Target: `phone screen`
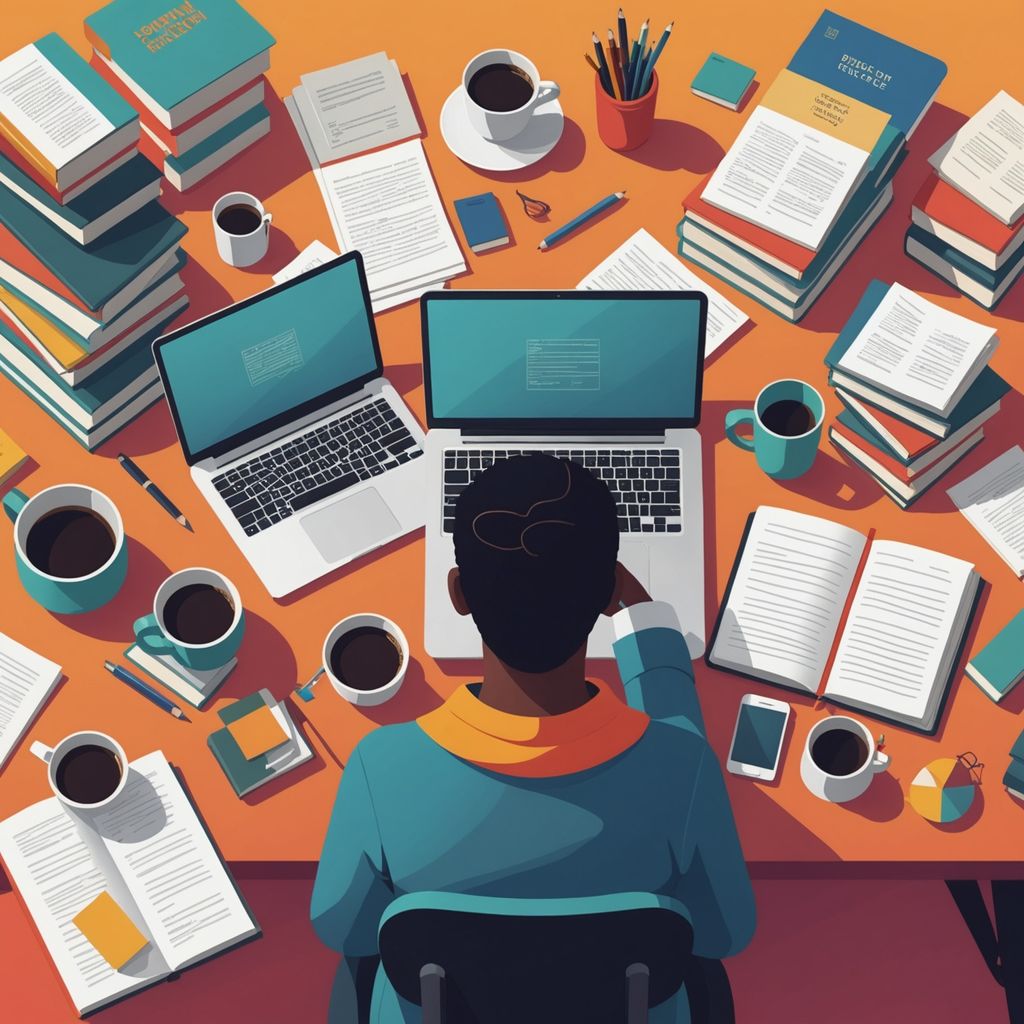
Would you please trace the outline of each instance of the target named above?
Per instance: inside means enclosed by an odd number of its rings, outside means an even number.
[[[730,760],[765,769],[771,769],[775,766],[787,718],[784,711],[748,704],[741,704],[734,742],[730,754]]]

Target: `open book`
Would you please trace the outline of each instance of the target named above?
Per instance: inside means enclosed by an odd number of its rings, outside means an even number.
[[[80,1016],[91,1012],[256,935],[260,930],[247,910],[190,801],[162,752],[154,752],[130,763],[128,781],[121,795],[108,807],[87,817],[72,815],[55,797],[30,806],[0,824],[0,857],[34,920]],[[118,970],[114,970],[72,922],[78,913],[103,892],[108,892],[148,940],[148,944]]]
[[[905,543],[882,541],[821,518],[763,505],[750,517],[726,591],[707,657],[710,666],[814,694],[822,699],[925,732],[935,731],[976,603],[981,581],[971,563]]]

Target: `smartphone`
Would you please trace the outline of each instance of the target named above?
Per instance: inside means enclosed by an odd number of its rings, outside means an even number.
[[[772,781],[776,778],[785,733],[791,709],[786,702],[747,693],[741,700],[727,763],[728,772],[765,781]]]

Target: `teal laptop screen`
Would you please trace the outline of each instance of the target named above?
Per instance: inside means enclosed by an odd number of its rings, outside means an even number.
[[[430,425],[458,425],[479,421],[658,421],[670,424],[696,420],[699,410],[706,300],[694,293],[577,293],[550,297],[531,295],[498,297],[493,294],[427,299],[424,313]]]
[[[172,406],[186,452],[196,456],[220,444],[295,411],[300,416],[344,386],[378,369],[377,348],[357,262],[347,259],[301,280],[203,321],[160,344],[159,353]]]

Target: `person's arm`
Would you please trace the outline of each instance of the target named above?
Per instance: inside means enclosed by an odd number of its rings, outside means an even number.
[[[357,747],[344,770],[321,855],[311,900],[311,921],[321,941],[348,957],[372,956],[378,952],[377,933],[381,916],[393,896],[363,762]]]

